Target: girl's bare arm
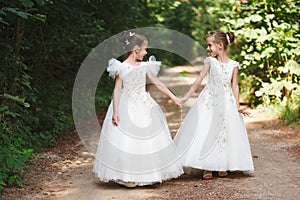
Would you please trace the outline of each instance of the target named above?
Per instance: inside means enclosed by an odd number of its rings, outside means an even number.
[[[164,84],[155,76],[150,72],[147,72],[147,75],[149,79],[155,86],[158,90],[169,97],[174,103],[177,107],[181,108],[180,100],[167,88],[165,84]]]
[[[238,76],[238,69],[236,66],[233,71],[232,80],[232,88],[233,94],[236,100],[236,103],[238,111],[239,112],[244,115],[245,115],[249,116],[250,114],[249,112],[245,111],[246,110],[240,108],[239,99],[239,93]]]
[[[115,85],[113,93],[113,110],[112,123],[117,126],[118,126],[119,122],[120,118],[119,120],[119,115],[118,110],[121,93],[122,87],[122,79],[118,76],[116,76],[115,81]]]
[[[206,63],[195,81],[192,85],[189,90],[183,98],[181,100],[183,105],[189,98],[190,98],[195,91],[200,85],[202,82],[204,78],[208,72],[210,68],[209,63]]]

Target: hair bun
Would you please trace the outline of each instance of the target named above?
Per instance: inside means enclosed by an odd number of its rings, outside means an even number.
[[[229,31],[225,34],[228,35],[230,43],[233,43],[235,38],[235,36],[233,32],[231,31]]]

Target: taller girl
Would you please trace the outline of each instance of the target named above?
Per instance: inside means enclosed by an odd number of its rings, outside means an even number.
[[[203,179],[212,179],[212,171],[218,171],[218,175],[222,177],[227,176],[227,171],[254,171],[250,147],[242,115],[249,115],[248,112],[240,108],[239,103],[239,94],[238,77],[239,63],[229,58],[227,50],[228,45],[234,41],[234,36],[233,32],[224,32],[217,30],[206,35],[207,50],[211,56],[204,59],[204,67],[186,95],[182,99],[182,103],[185,103],[200,85],[204,77],[209,73],[209,81],[199,96],[196,102],[190,110],[186,117],[175,138],[178,152],[181,154],[183,165],[204,170]]]
[[[179,107],[181,107],[180,101],[173,94],[156,76],[159,71],[161,63],[157,61],[152,57],[152,61],[144,62],[143,59],[147,53],[148,41],[144,36],[134,32],[123,31],[120,35],[120,40],[124,49],[128,52],[124,61],[121,62],[113,58],[109,62],[107,69],[109,73],[115,80],[115,85],[113,93],[113,98],[107,112],[101,132],[93,170],[95,174],[101,181],[105,182],[112,181],[130,187],[149,185],[180,176],[183,172],[181,164],[178,160],[165,116],[160,106],[154,100],[146,90],[146,76],[154,84],[159,91],[171,98],[174,103]]]

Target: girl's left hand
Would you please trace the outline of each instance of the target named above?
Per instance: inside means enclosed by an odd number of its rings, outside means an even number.
[[[173,100],[174,103],[177,107],[181,109],[182,107],[182,105],[180,99],[176,98],[177,99]]]
[[[182,107],[183,105],[184,104],[185,104],[187,100],[188,99],[182,98],[180,100]]]
[[[238,112],[244,115],[245,116],[250,116],[251,113],[245,110],[246,109],[238,108]]]

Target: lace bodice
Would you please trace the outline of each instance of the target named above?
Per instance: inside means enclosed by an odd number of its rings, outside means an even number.
[[[107,69],[108,72],[111,77],[115,78],[115,76],[119,75],[123,82],[123,84],[122,93],[126,93],[127,95],[131,97],[132,100],[137,99],[141,99],[146,100],[150,94],[146,92],[146,73],[151,73],[156,76],[158,73],[160,68],[161,62],[157,61],[153,61],[141,62],[140,66],[134,66],[123,62],[123,63],[115,59],[111,59],[109,62],[109,65]]]
[[[128,73],[123,78],[123,87],[122,92],[124,92],[128,94],[130,96],[141,95],[146,92],[145,88],[146,84],[146,67],[144,66],[135,67],[128,65],[127,67],[126,64],[124,66],[128,68],[129,68]]]
[[[227,63],[223,63],[219,62],[216,58],[212,57],[207,57],[204,61],[205,64],[209,64],[210,66],[209,76],[209,80],[207,84],[202,93],[201,98],[204,102],[207,107],[210,108],[217,105],[216,100],[219,98],[223,98],[225,97],[224,101],[225,101],[229,100],[230,102],[235,103],[235,99],[232,92],[231,87],[232,74],[235,67],[239,67],[239,63],[235,61],[231,60]]]
[[[228,61],[228,63],[223,63],[219,62],[216,58],[212,57],[207,57],[204,62],[204,63],[208,63],[210,66],[210,70],[209,75],[210,73],[210,79],[208,85],[214,86],[217,87],[222,87],[227,90],[230,88],[230,84],[231,84],[233,70],[235,67],[239,67],[239,63],[235,61],[231,60]]]

